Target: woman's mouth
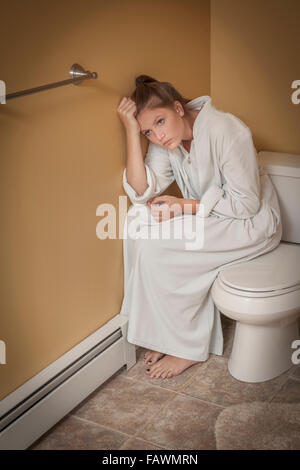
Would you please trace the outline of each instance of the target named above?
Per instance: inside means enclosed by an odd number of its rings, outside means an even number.
[[[164,143],[164,146],[166,146],[173,140],[171,139],[170,139]]]

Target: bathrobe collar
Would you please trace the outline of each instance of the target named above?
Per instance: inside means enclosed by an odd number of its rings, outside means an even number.
[[[209,96],[201,96],[192,100],[187,103],[187,107],[194,110],[200,110],[194,122],[193,127],[193,134],[195,137],[195,133],[199,131],[200,128],[202,128],[203,124],[207,122],[208,113],[212,107],[211,101],[211,97]]]

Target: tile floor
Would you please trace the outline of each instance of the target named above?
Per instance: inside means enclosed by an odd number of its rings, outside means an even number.
[[[128,372],[125,366],[117,372],[30,447],[29,450],[60,450],[65,449],[100,450],[171,450],[189,450],[216,449],[214,429],[218,415],[224,408],[233,404],[257,401],[289,403],[300,402],[300,366],[294,366],[287,372],[272,380],[258,384],[243,383],[235,379],[228,373],[227,364],[232,346],[235,323],[221,314],[224,337],[224,356],[211,355],[206,362],[194,365],[178,376],[167,379],[150,379],[145,373],[143,358],[146,349],[137,347],[137,363]]]

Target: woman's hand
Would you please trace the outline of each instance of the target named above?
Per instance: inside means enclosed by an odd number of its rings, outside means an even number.
[[[129,132],[140,133],[140,127],[138,122],[135,116],[136,114],[137,108],[135,102],[129,98],[125,97],[123,97],[117,109],[118,114],[124,126],[126,131]]]
[[[170,219],[182,214],[183,210],[182,203],[184,199],[172,196],[166,195],[164,196],[160,196],[153,199],[147,202],[148,208],[150,206],[151,214],[155,220],[159,222]],[[157,203],[163,203],[160,205]]]

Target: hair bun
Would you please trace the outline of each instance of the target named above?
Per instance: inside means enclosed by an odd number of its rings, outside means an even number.
[[[140,85],[141,84],[147,84],[153,82],[157,82],[157,80],[149,76],[145,75],[141,75],[137,77],[135,81],[136,87]]]

